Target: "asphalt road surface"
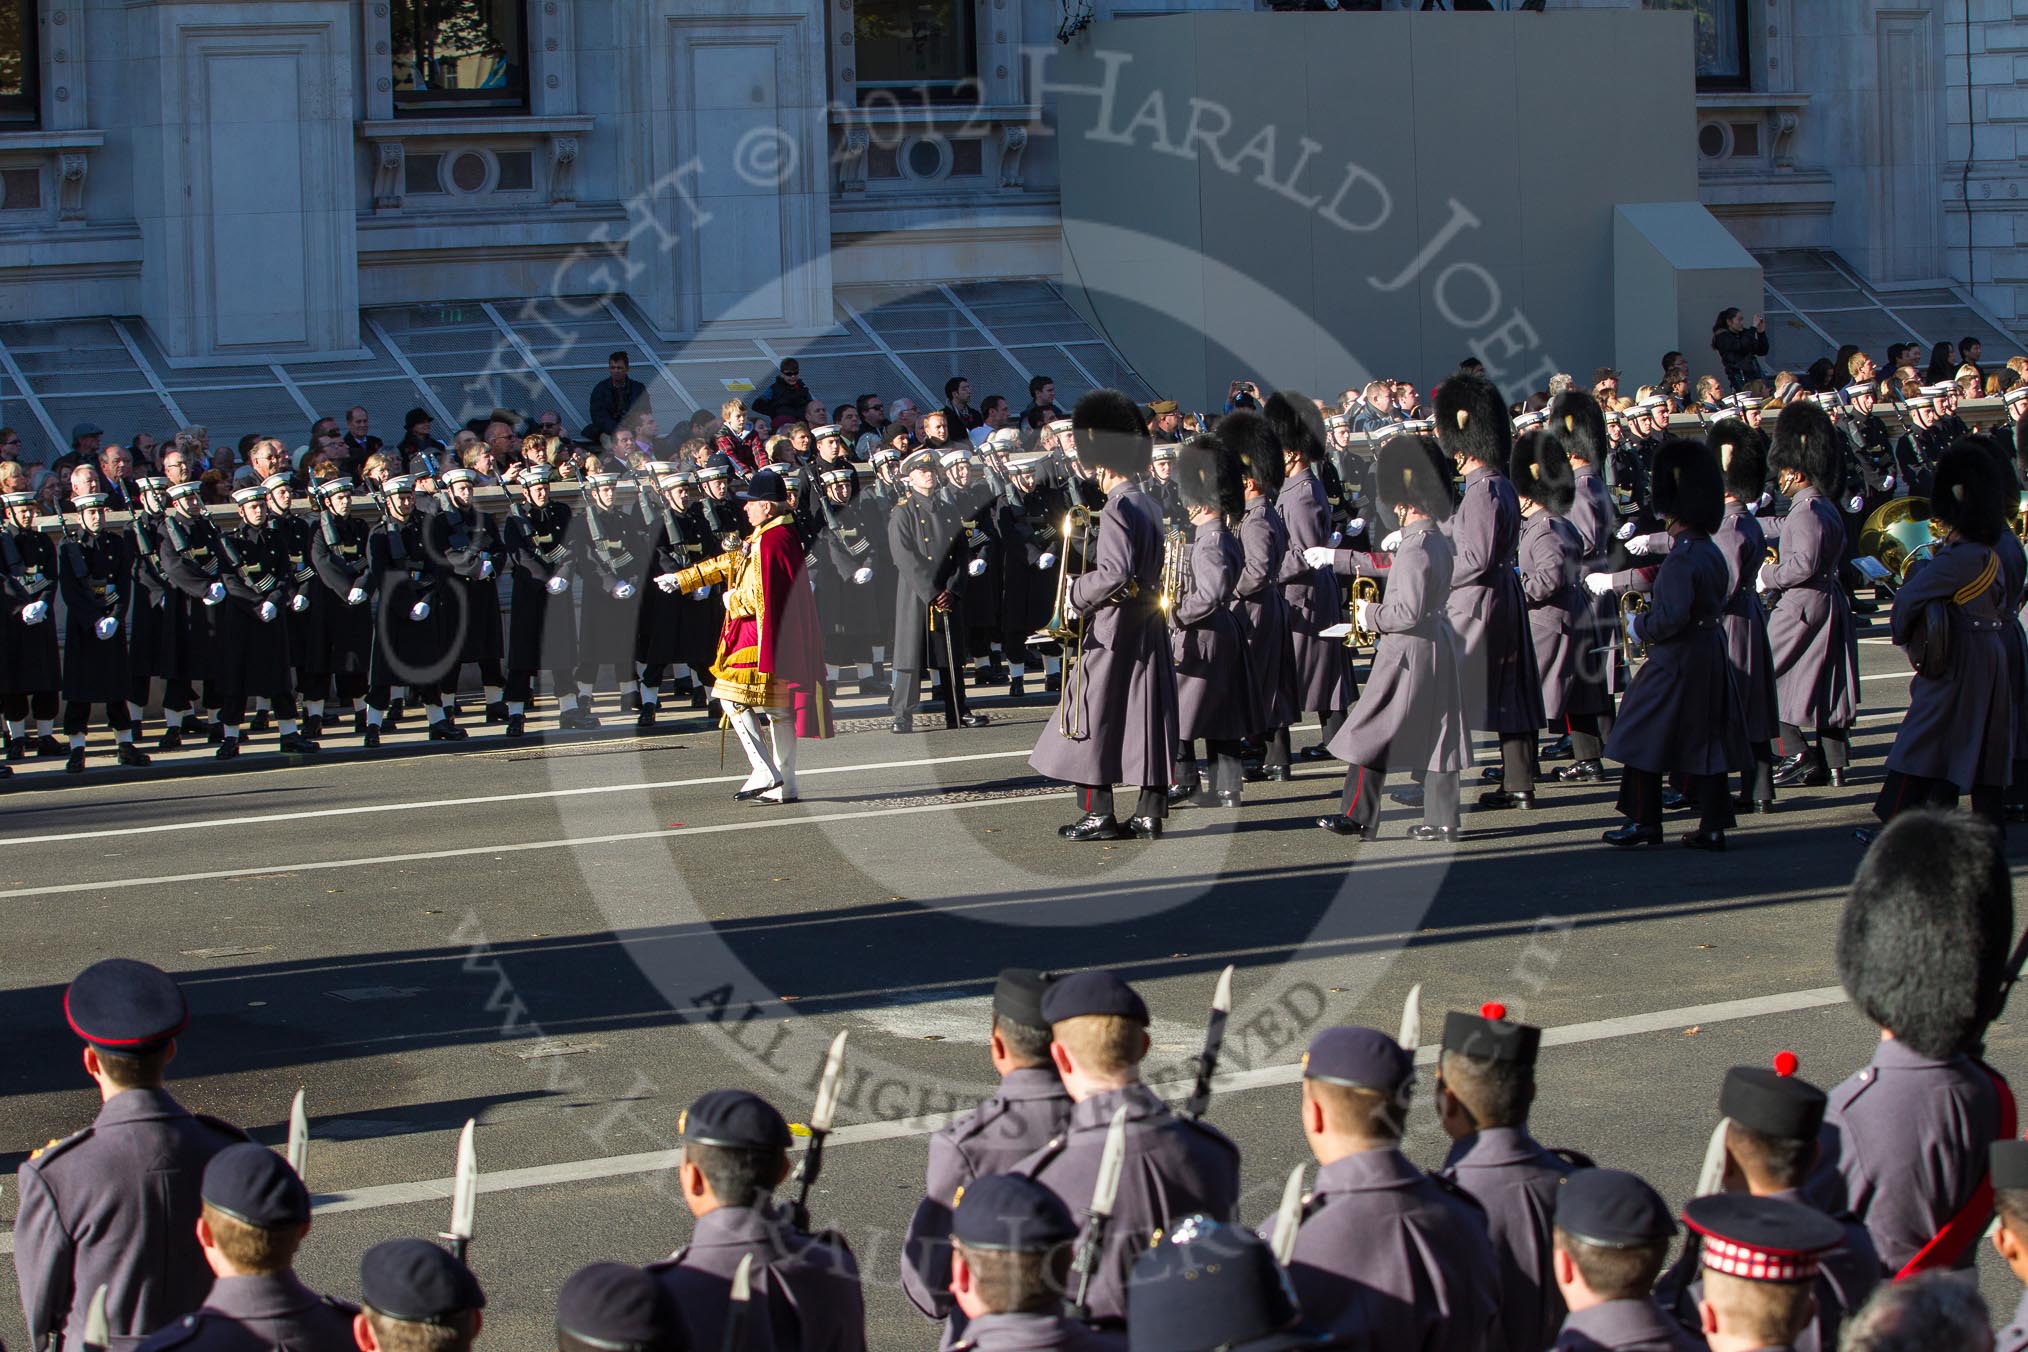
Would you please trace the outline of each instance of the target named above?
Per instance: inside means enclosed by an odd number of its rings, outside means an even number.
[[[1052,705],[982,700],[989,728],[892,736],[872,702],[846,699],[845,735],[802,748],[802,803],[766,809],[730,801],[744,770],[738,749],[688,716],[643,739],[628,730],[510,745],[481,731],[458,748],[291,765],[250,751],[223,774],[200,751],[154,773],[70,777],[43,761],[0,791],[0,894],[11,936],[0,956],[0,1167],[89,1122],[96,1104],[58,1005],[67,979],[105,955],[141,957],[179,974],[195,1014],[171,1074],[183,1101],[280,1143],[293,1091],[306,1088],[313,1136],[308,1172],[320,1209],[300,1267],[314,1286],[356,1297],[358,1254],[373,1241],[442,1230],[457,1129],[474,1118],[483,1180],[472,1262],[491,1292],[486,1345],[546,1346],[559,1284],[586,1261],[659,1258],[685,1242],[691,1223],[671,1185],[678,1110],[708,1088],[746,1085],[803,1118],[826,1042],[851,1030],[843,1107],[812,1211],[850,1236],[865,1270],[874,1347],[933,1348],[936,1332],[898,1292],[898,1241],[921,1185],[927,1131],[988,1092],[987,995],[999,967],[1112,965],[1136,981],[1157,1017],[1149,1076],[1183,1093],[1217,971],[1238,967],[1226,1070],[1209,1116],[1244,1149],[1247,1220],[1265,1219],[1303,1146],[1295,1115],[1297,1060],[1310,1033],[1335,1020],[1395,1028],[1405,992],[1422,983],[1430,1042],[1445,1010],[1496,999],[1546,1029],[1536,1134],[1643,1174],[1679,1200],[1695,1180],[1724,1068],[1795,1049],[1806,1075],[1827,1086],[1864,1062],[1874,1033],[1838,992],[1831,941],[1906,688],[1906,662],[1873,625],[1861,647],[1866,699],[1852,786],[1786,793],[1775,816],[1746,819],[1725,855],[1606,849],[1614,786],[1543,786],[1544,811],[1467,813],[1460,847],[1419,846],[1400,837],[1419,812],[1391,807],[1381,841],[1353,846],[1310,825],[1335,802],[1342,765],[1305,765],[1291,784],[1251,785],[1242,813],[1177,812],[1160,844],[1069,845],[1054,832],[1074,815],[1066,792],[1033,776],[1024,759]],[[1444,1153],[1424,1084],[1408,1149],[1428,1167]],[[2001,1070],[2028,1076],[2028,1038],[2004,1022],[1990,1040]],[[0,1278],[0,1338],[25,1346],[10,1264]],[[2004,1268],[1989,1254],[1981,1268],[1997,1316],[2015,1303]]]

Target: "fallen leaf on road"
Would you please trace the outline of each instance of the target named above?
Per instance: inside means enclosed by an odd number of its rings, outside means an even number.
[[[1694,1036],[1700,1033],[1702,1026],[1694,1025],[1684,1031],[1684,1036]]]

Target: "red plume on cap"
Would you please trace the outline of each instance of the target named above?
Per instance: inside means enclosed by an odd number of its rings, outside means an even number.
[[[1793,1051],[1783,1050],[1776,1054],[1773,1060],[1773,1068],[1778,1076],[1787,1077],[1792,1075],[1797,1071],[1799,1064],[1799,1058]]]
[[[1502,1003],[1495,1001],[1490,1001],[1482,1004],[1480,1008],[1481,1017],[1491,1020],[1503,1020],[1506,1016],[1506,1007]]]

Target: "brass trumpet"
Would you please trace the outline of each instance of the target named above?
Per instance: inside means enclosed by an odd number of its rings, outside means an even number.
[[[1630,668],[1645,660],[1648,653],[1648,645],[1634,637],[1632,621],[1636,616],[1647,614],[1651,608],[1649,598],[1646,594],[1629,590],[1619,594],[1618,609],[1622,633],[1626,640],[1627,660]]]
[[[1377,647],[1378,631],[1362,628],[1359,621],[1359,604],[1363,601],[1377,605],[1381,598],[1381,590],[1378,580],[1367,577],[1357,577],[1352,582],[1350,612],[1350,629],[1345,639],[1346,647]]]
[[[1045,625],[1027,639],[1027,645],[1047,653],[1053,648],[1060,654],[1063,666],[1060,732],[1069,740],[1081,740],[1087,735],[1083,704],[1083,671],[1079,660],[1085,629],[1084,617],[1071,609],[1069,593],[1073,575],[1073,554],[1081,563],[1090,549],[1095,522],[1092,510],[1074,503],[1059,522],[1059,568],[1051,615]]]

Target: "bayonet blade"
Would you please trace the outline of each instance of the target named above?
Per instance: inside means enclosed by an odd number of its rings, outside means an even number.
[[[92,1296],[87,1310],[82,1337],[83,1345],[94,1352],[106,1352],[110,1344],[110,1335],[107,1312],[108,1286],[101,1283]]]
[[[1127,1105],[1122,1105],[1115,1111],[1108,1126],[1089,1210],[1092,1215],[1108,1218],[1112,1215],[1123,1170],[1126,1145],[1126,1125]]]
[[[1191,1095],[1185,1106],[1186,1116],[1200,1120],[1207,1108],[1231,1006],[1234,966],[1228,965],[1223,969],[1216,984],[1196,1079]]]
[[[728,1306],[722,1334],[721,1352],[743,1352],[747,1341],[745,1332],[750,1310],[752,1253],[742,1255],[733,1275]]]
[[[451,1217],[448,1234],[456,1242],[462,1243],[473,1238],[478,1170],[473,1138],[475,1126],[474,1120],[468,1119],[461,1132],[458,1147],[453,1191]]]
[[[825,1133],[831,1129],[839,1096],[845,1047],[849,1030],[839,1031],[830,1045],[809,1123],[812,1133]]]
[[[1292,1170],[1287,1180],[1277,1212],[1271,1248],[1277,1262],[1286,1267],[1291,1261],[1301,1218],[1305,1165],[1298,1163]]]
[[[1726,1143],[1729,1119],[1721,1118],[1710,1138],[1693,1196],[1700,1197],[1713,1195],[1721,1191],[1723,1179],[1726,1154]]]
[[[742,1255],[733,1277],[731,1288],[731,1300],[737,1303],[744,1304],[750,1302],[751,1292],[751,1281],[752,1253]]]
[[[1398,1044],[1413,1055],[1421,1045],[1422,1027],[1420,1000],[1422,985],[1418,982],[1412,986],[1405,999],[1401,1018]]]
[[[308,1129],[304,1091],[300,1088],[293,1097],[290,1110],[288,1140],[286,1150],[286,1158],[292,1170],[307,1183],[306,1170],[308,1142]]]

